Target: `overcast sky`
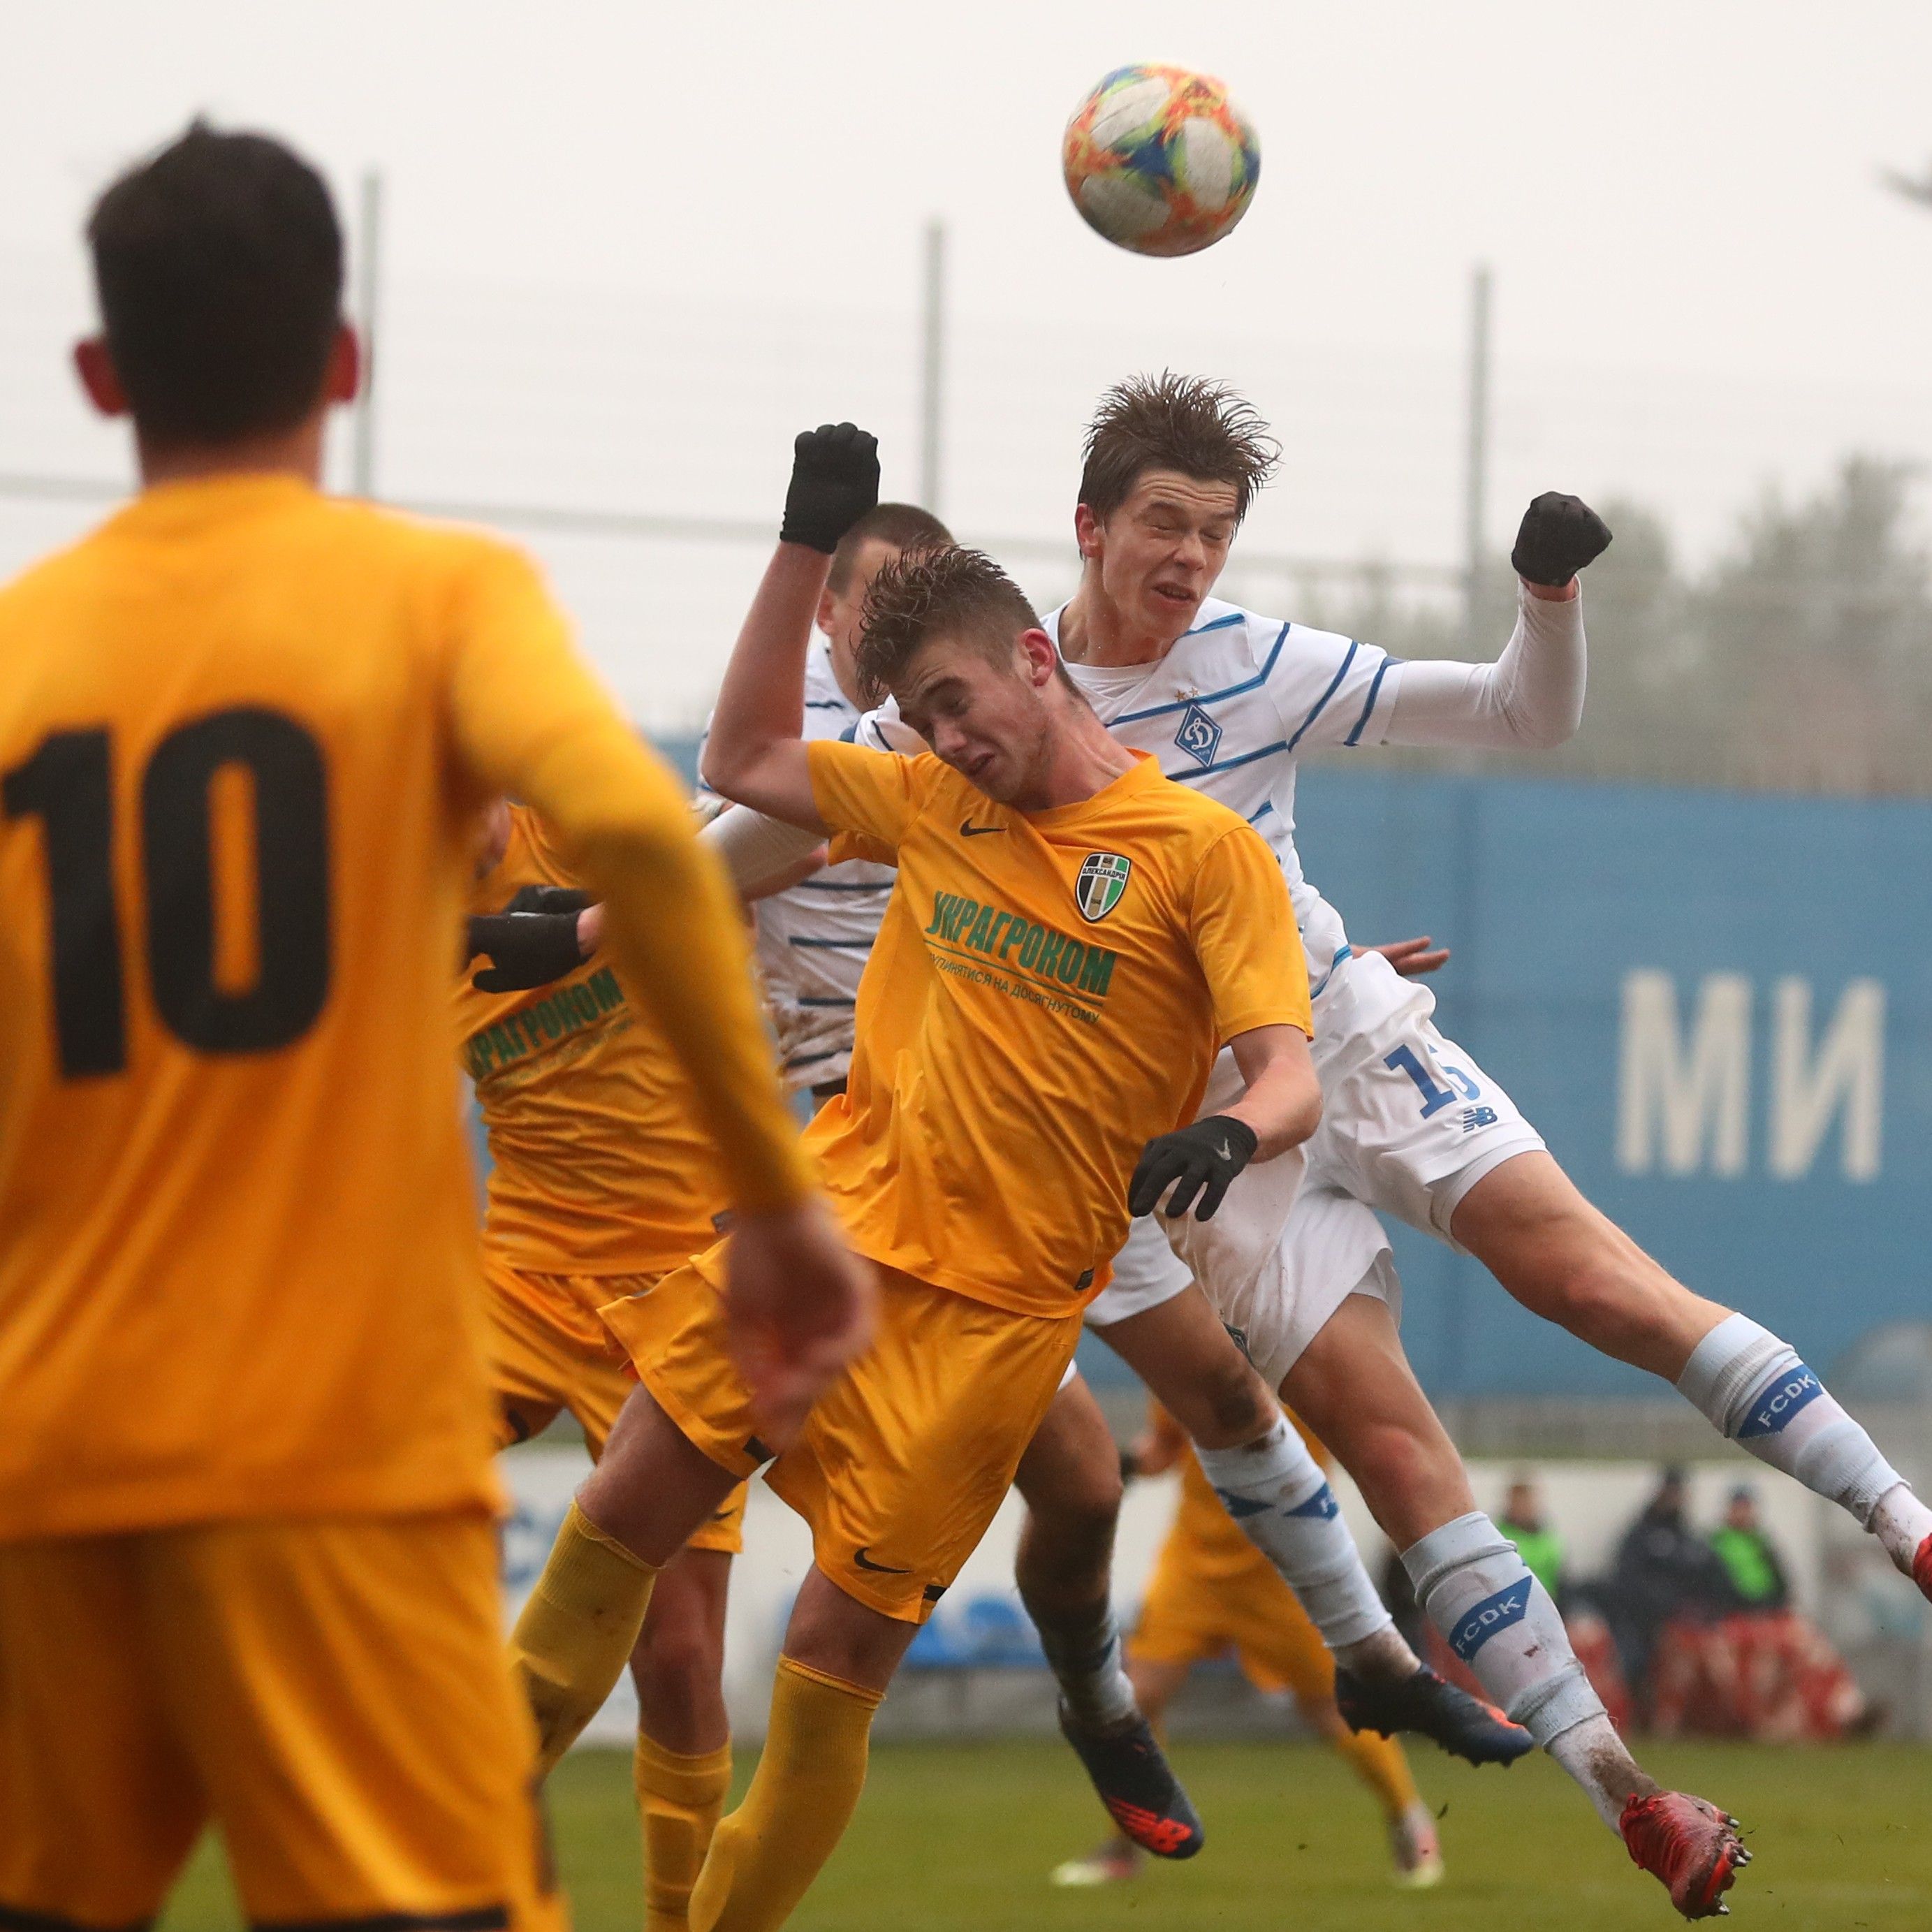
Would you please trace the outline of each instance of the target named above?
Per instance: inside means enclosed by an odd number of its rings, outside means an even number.
[[[1760,483],[1805,488],[1852,446],[1932,460],[1932,216],[1880,190],[1878,169],[1932,162],[1932,6],[1792,0],[1631,0],[1592,10],[1478,0],[1358,7],[976,0],[973,5],[489,4],[489,0],[169,0],[165,7],[67,1],[6,9],[0,44],[0,258],[17,296],[0,322],[0,469],[109,473],[116,448],[88,430],[53,358],[85,301],[74,236],[88,198],[109,172],[198,110],[286,133],[347,190],[371,166],[386,182],[386,268],[398,308],[389,487],[425,494],[482,476],[494,499],[674,507],[688,458],[719,514],[758,514],[779,478],[795,412],[871,406],[888,436],[888,485],[911,484],[911,328],[920,224],[943,214],[953,234],[957,480],[946,506],[977,530],[1045,534],[1060,526],[1080,410],[1124,368],[1221,357],[1288,433],[1298,466],[1256,543],[1453,561],[1466,278],[1478,258],[1496,272],[1498,444],[1491,533],[1504,544],[1525,491],[1547,484],[1647,496],[1707,546]],[[1226,78],[1261,133],[1263,179],[1246,222],[1226,243],[1189,261],[1142,262],[1107,248],[1078,224],[1057,178],[1060,130],[1078,96],[1108,68],[1144,58],[1197,64]],[[818,317],[796,340],[748,340],[738,384],[722,317],[781,316],[790,304]],[[654,404],[680,387],[680,342],[712,406]],[[630,454],[598,449],[601,392]],[[11,548],[40,532],[14,516]]]

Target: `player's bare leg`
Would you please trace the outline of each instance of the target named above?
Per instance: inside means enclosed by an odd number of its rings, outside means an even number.
[[[1386,1302],[1365,1294],[1347,1298],[1289,1372],[1282,1391],[1353,1475],[1376,1520],[1396,1544],[1425,1613],[1491,1696],[1582,1787],[1607,1826],[1622,1836],[1634,1859],[1663,1880],[1686,1916],[1710,1912],[1749,1856],[1738,1841],[1735,1821],[1700,1799],[1663,1791],[1636,1763],[1613,1726],[1570,1645],[1556,1606],[1514,1548],[1476,1508],[1460,1457],[1411,1371]],[[1356,1728],[1389,1729],[1365,1708],[1359,1682],[1338,1670],[1337,1708]]]
[[[732,1557],[725,1551],[686,1547],[665,1566],[656,1580],[631,1664],[640,1711],[634,1774],[646,1846],[646,1932],[685,1932],[690,1894],[722,1810],[730,1777],[730,1736],[722,1685],[725,1615]]]
[[[540,1768],[547,1773],[602,1705],[638,1644],[656,1580],[694,1532],[723,1504],[739,1479],[704,1456],[677,1430],[645,1390],[634,1390],[619,1414],[597,1466],[581,1486],[512,1637],[512,1654],[538,1724]]]
[[[1320,1466],[1282,1414],[1277,1398],[1228,1336],[1198,1285],[1096,1331],[1136,1372],[1192,1440],[1203,1469],[1231,1515],[1290,1586],[1349,1682],[1363,1688],[1384,1728],[1418,1731],[1473,1762],[1510,1762],[1532,1747],[1525,1734],[1425,1668],[1400,1636],[1367,1574]]]
[[[1204,1841],[1201,1822],[1135,1700],[1111,1605],[1111,1559],[1123,1488],[1118,1448],[1091,1391],[1077,1376],[1060,1388],[1018,1466],[1014,1484],[1029,1508],[1016,1563],[1016,1580],[1060,1688],[1060,1725],[1118,1828],[1136,1844],[1163,1858],[1191,1857]]]
[[[1881,1542],[1895,1565],[1932,1598],[1932,1510],[1915,1495],[1862,1426],[1846,1414],[1793,1349],[1755,1322],[1690,1292],[1586,1198],[1548,1153],[1520,1154],[1477,1182],[1455,1210],[1451,1232],[1522,1305],[1605,1353],[1670,1380],[1726,1438],[1846,1510]]]
[[[770,1721],[758,1766],[740,1806],[719,1824],[691,1900],[691,1932],[770,1932],[784,1923],[835,1848],[854,1810],[865,1780],[872,1718],[916,1630],[914,1623],[889,1617],[845,1594],[815,1567],[809,1571],[794,1606],[776,1676]]]

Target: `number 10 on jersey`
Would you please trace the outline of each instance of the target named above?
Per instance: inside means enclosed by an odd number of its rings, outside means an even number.
[[[149,984],[160,1020],[185,1046],[210,1054],[262,1053],[291,1043],[313,1026],[326,1000],[330,979],[330,876],[326,777],[320,746],[303,725],[272,710],[242,707],[218,711],[179,726],[157,744],[140,777],[138,837]],[[46,736],[29,758],[0,776],[0,806],[8,820],[40,822],[50,911],[50,964],[58,1062],[68,1078],[116,1075],[128,1063],[123,909],[116,903],[115,821],[113,740],[106,729],[66,730]],[[218,974],[213,789],[218,774],[231,768],[246,775],[251,796],[255,874],[253,983],[241,989],[221,985]]]

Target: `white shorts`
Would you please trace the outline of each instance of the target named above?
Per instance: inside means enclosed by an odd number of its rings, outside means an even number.
[[[1276,1390],[1300,1354],[1349,1294],[1362,1292],[1384,1300],[1400,1320],[1400,1286],[1377,1209],[1455,1246],[1448,1229],[1456,1207],[1479,1180],[1508,1159],[1545,1144],[1504,1091],[1433,1026],[1434,995],[1372,952],[1349,959],[1317,1015],[1316,1063],[1324,1093],[1324,1118],[1298,1163],[1291,1156],[1251,1167],[1238,1179],[1210,1222],[1149,1216],[1134,1222],[1109,1285],[1087,1309],[1088,1324],[1100,1328],[1161,1304],[1198,1278],[1219,1317]],[[1218,1060],[1201,1110],[1208,1114],[1226,1107],[1241,1084],[1230,1054]]]
[[[1401,1289],[1385,1234],[1376,1216],[1359,1203],[1325,1187],[1305,1183],[1298,1194],[1287,1222],[1263,1270],[1208,1292],[1217,1316],[1272,1389],[1279,1391],[1292,1365],[1345,1299],[1358,1292],[1383,1299],[1400,1320]],[[1115,1262],[1114,1279],[1085,1310],[1088,1324],[1099,1330],[1162,1304],[1187,1288],[1194,1274],[1170,1246],[1162,1216],[1136,1219]]]
[[[1324,1096],[1324,1118],[1306,1147],[1310,1183],[1336,1190],[1454,1246],[1450,1228],[1455,1210],[1475,1184],[1508,1160],[1546,1144],[1505,1091],[1463,1050],[1444,1038],[1433,1024],[1434,995],[1424,983],[1399,976],[1382,955],[1370,952],[1350,958],[1318,1014],[1315,1058]]]

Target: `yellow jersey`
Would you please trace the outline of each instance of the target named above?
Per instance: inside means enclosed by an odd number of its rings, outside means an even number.
[[[828,1102],[807,1133],[850,1239],[862,1254],[934,1285],[1019,1312],[1058,1317],[1103,1286],[1129,1226],[1126,1186],[1146,1142],[1192,1118],[1217,1048],[1232,1036],[1270,1024],[1311,1029],[1308,983],[1296,925],[1280,868],[1257,832],[1225,807],[1163,777],[1149,758],[1082,802],[1027,814],[996,804],[943,761],[822,741],[808,746],[815,803],[823,822],[898,866],[898,880],[858,994],[856,1052],[846,1094]]]
[[[449,981],[473,872],[474,816],[484,800],[512,790],[545,814],[579,873],[604,898],[619,961],[703,1076],[734,1201],[794,1201],[810,1180],[772,1071],[735,902],[719,870],[695,845],[681,788],[626,726],[574,652],[564,622],[526,560],[494,539],[327,498],[295,476],[234,474],[152,488],[86,538],[0,590],[0,1538],[112,1532],[215,1517],[478,1508],[493,1504],[473,1188],[460,1123]]]
[[[628,1000],[609,957],[601,950],[574,973],[542,988],[497,994],[476,990],[466,973],[455,995],[464,1064],[472,1080],[492,1157],[483,1233],[486,1246],[518,1269],[571,1276],[663,1274],[713,1243],[728,1204],[717,1151],[699,1114],[692,1084],[653,1018]],[[504,857],[478,884],[471,908],[478,913],[500,912],[520,887],[575,884],[535,812],[514,805]]]

